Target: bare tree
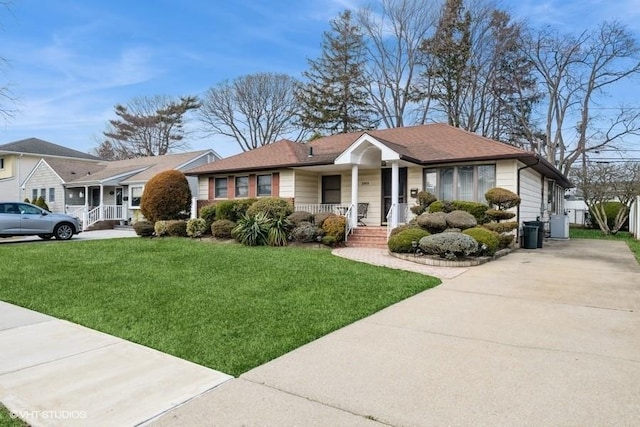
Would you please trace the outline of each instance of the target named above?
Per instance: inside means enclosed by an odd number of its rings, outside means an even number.
[[[606,117],[596,115],[592,112],[598,101],[598,96],[603,94],[612,86],[632,76],[640,74],[639,47],[637,42],[629,31],[618,22],[604,22],[596,31],[583,33],[576,37],[557,33],[547,28],[528,38],[524,44],[525,52],[534,64],[544,87],[546,104],[544,141],[537,150],[566,174],[581,156],[618,142],[628,135],[638,134],[640,130],[637,111],[624,107]],[[607,130],[593,130],[607,121],[611,124]],[[566,122],[574,117],[578,124],[574,126]]]
[[[428,81],[422,81],[420,88],[416,81],[421,65],[421,53],[419,49],[424,39],[428,38],[434,30],[437,20],[436,15],[437,5],[428,5],[422,0],[382,0],[381,11],[369,6],[358,11],[358,19],[365,37],[369,60],[369,69],[370,93],[374,107],[381,118],[384,125],[389,128],[404,126],[410,108],[416,100],[424,101],[423,105],[415,109],[419,112],[414,121],[418,123],[423,123],[427,120],[430,97],[420,96],[420,91],[429,91]]]
[[[184,128],[186,112],[197,109],[201,106],[195,96],[180,97],[179,100],[166,96],[156,96],[154,97],[138,97],[133,99],[126,105],[119,104],[115,106],[115,113],[120,119],[110,120],[108,127],[104,134],[106,138],[95,150],[96,154],[104,158],[117,159],[164,155],[172,151],[178,151],[188,147],[188,143],[184,140],[186,133]]]
[[[299,131],[294,137],[296,119],[299,115],[299,107],[294,96],[300,82],[287,74],[263,73],[240,76],[232,81],[225,81],[208,90],[204,96],[199,116],[208,132],[233,138],[245,152],[271,143],[286,136],[299,141],[304,135]]]
[[[575,168],[574,172],[578,188],[582,193],[586,204],[599,227],[604,234],[616,234],[627,221],[632,203],[640,193],[640,163],[634,162],[626,162],[622,163],[585,163],[582,168]],[[606,203],[617,200],[621,206],[615,218],[611,218],[613,226],[609,226],[606,210]]]

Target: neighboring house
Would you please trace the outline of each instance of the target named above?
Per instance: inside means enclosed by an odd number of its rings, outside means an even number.
[[[24,189],[24,181],[41,159],[68,161],[78,162],[89,165],[95,164],[101,160],[97,157],[58,145],[36,138],[31,138],[0,145],[0,200],[17,200],[21,201],[27,198],[31,199],[42,196],[47,203],[60,201],[63,196],[61,191],[56,192],[53,187],[45,186],[38,187],[35,192]]]
[[[302,144],[284,140],[190,170],[187,174],[199,177],[199,204],[244,197],[278,196],[292,200],[296,210],[337,212],[347,215],[350,228],[359,224],[394,227],[409,220],[417,192],[427,189],[442,200],[466,200],[486,203],[484,193],[492,187],[503,187],[520,195],[522,201],[516,212],[518,221],[537,220],[548,221],[552,214],[564,214],[564,193],[571,185],[567,178],[549,162],[537,155],[445,124],[433,124],[419,126],[334,135]]]
[[[66,212],[81,218],[85,229],[96,222],[108,220],[118,220],[133,223],[143,218],[140,212],[140,203],[144,188],[149,179],[161,172],[169,170],[185,171],[214,162],[221,158],[211,149],[199,151],[138,158],[116,161],[102,161],[93,163],[49,158],[42,158],[25,179],[23,186],[27,194],[36,193],[39,188],[49,188],[59,195],[49,206],[52,211]],[[197,196],[198,188],[197,177],[187,177],[192,193]]]

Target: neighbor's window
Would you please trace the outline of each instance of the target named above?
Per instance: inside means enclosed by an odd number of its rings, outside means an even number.
[[[0,158],[0,170],[4,169],[4,158]]]
[[[215,190],[214,197],[217,198],[227,198],[228,196],[228,180],[225,176],[224,178],[215,178]]]
[[[49,188],[49,202],[55,202],[55,188]]]
[[[139,208],[141,203],[141,200],[143,192],[143,187],[141,186],[137,186],[133,187],[130,187],[131,195],[131,199],[130,207],[135,208]]]
[[[249,191],[249,180],[248,176],[240,176],[235,178],[235,197],[248,197]]]
[[[38,197],[38,191],[37,189],[33,189],[32,192],[32,201],[35,202],[35,201]]]
[[[46,188],[41,188],[40,191],[40,196],[44,199],[42,200],[46,200]]]
[[[432,192],[438,199],[447,201],[458,200],[485,202],[484,193],[495,186],[495,165],[490,165],[468,165],[438,168],[436,169],[426,169],[424,173],[424,188],[428,191]]]
[[[272,175],[257,175],[257,196],[271,196],[272,192]]]

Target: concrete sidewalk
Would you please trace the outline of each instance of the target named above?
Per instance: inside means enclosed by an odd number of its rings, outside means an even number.
[[[547,242],[542,250],[520,250],[491,263],[472,268],[437,287],[395,305],[256,368],[154,421],[153,426],[342,426],[363,425],[424,426],[441,425],[530,426],[637,425],[640,418],[640,268],[624,242],[573,240]]]
[[[230,376],[148,348],[74,324],[5,303],[0,301],[0,401],[11,411],[27,421],[31,426],[132,426],[141,424],[228,381]]]

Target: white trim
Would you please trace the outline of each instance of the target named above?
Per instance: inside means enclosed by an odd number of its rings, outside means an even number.
[[[25,186],[26,184],[32,177],[34,175],[41,164],[45,164],[49,169],[50,171],[54,173],[56,177],[60,180],[61,184],[65,184],[65,182],[55,170],[48,164],[44,158],[43,158],[38,161],[38,163],[34,167],[27,175],[21,185],[21,186]]]
[[[400,160],[400,154],[393,150],[383,143],[366,133],[365,133],[353,143],[335,159],[334,164],[361,164],[362,158],[362,154],[366,152],[367,144],[375,147],[379,149],[381,153],[381,161],[389,161]]]

